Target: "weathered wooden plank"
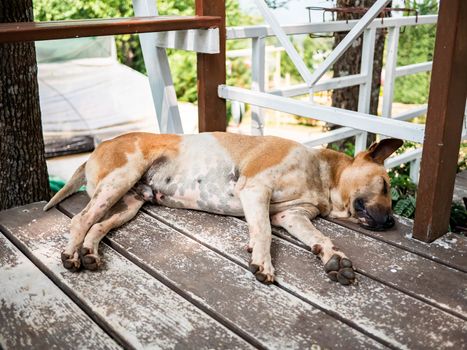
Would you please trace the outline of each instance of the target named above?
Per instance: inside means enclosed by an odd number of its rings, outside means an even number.
[[[80,349],[120,349],[119,345],[87,316],[84,312],[51,281],[9,241],[0,232],[0,279],[1,283],[0,294],[0,349],[29,349],[33,347],[37,349],[61,349],[73,347]]]
[[[227,347],[236,348],[252,348],[247,343],[170,289],[107,246],[102,246],[107,262],[107,267],[98,272],[71,273],[62,267],[60,259],[60,252],[66,243],[69,218],[55,209],[45,213],[42,210],[44,203],[37,203],[18,208],[0,212],[0,228],[37,265],[107,331],[127,348],[159,348],[163,349],[186,348],[206,349]]]
[[[456,178],[458,178],[466,181],[463,182],[467,185],[467,170],[465,170],[461,172],[456,175]]]
[[[297,349],[317,347],[338,349],[365,348],[379,348],[384,347],[370,338],[274,285],[267,286],[257,281],[247,269],[247,265],[244,260],[239,264],[226,259],[214,251],[146,214],[140,213],[134,220],[108,236],[108,241],[117,249],[138,262],[153,274],[158,275],[183,293],[197,301],[200,305],[223,320],[224,324],[235,328],[257,341],[257,346],[272,349]],[[79,211],[87,200],[82,196],[74,196],[59,205],[71,214]],[[232,237],[235,241],[243,237]],[[113,263],[108,260],[107,265]]]
[[[0,43],[11,42],[45,40],[108,35],[167,31],[174,30],[194,29],[218,27],[223,23],[221,17],[209,16],[151,16],[147,17],[118,18],[75,20],[59,21],[4,23],[0,24]]]
[[[327,280],[320,262],[309,252],[279,238],[273,238],[272,253],[275,266],[278,284],[288,290],[333,314],[369,334],[373,334],[392,347],[422,349],[442,347],[459,349],[467,346],[465,335],[467,323],[461,319],[379,282],[359,274],[357,285],[345,288]],[[249,260],[249,255],[243,248],[247,243],[248,239],[246,223],[236,218],[211,215],[204,212],[184,211],[160,207],[147,206],[144,210],[190,236],[217,250],[229,258],[243,265]],[[430,332],[426,328],[406,327],[417,322],[430,323]],[[377,258],[373,260],[368,259],[367,263],[377,265],[381,263]],[[359,254],[363,256],[368,253],[360,249]],[[438,283],[434,279],[433,284]],[[361,263],[359,259],[357,266]]]
[[[430,243],[426,243],[412,238],[413,224],[412,220],[397,216],[395,228],[385,231],[373,231],[367,230],[357,225],[346,220],[330,219],[329,220],[352,230],[377,239],[416,254],[467,273],[467,238],[453,233],[449,233]]]
[[[387,244],[325,220],[319,219],[315,221],[315,225],[319,229],[335,243],[337,247],[342,247],[362,273],[370,277],[385,283],[406,293],[410,294],[467,320],[467,274],[417,255]],[[286,232],[282,230],[282,235]]]

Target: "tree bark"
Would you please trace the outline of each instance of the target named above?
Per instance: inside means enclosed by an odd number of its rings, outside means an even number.
[[[0,44],[0,188],[0,210],[41,200],[47,200],[50,194],[46,164],[44,154],[44,149],[38,91],[37,70],[35,47],[33,42]],[[0,22],[24,22],[33,20],[33,13],[32,0],[0,0]]]
[[[381,74],[383,63],[383,57],[385,38],[385,29],[378,29],[376,33],[372,83],[370,105],[370,114],[377,115],[378,106],[381,83]],[[361,73],[360,72],[363,36],[359,36],[354,43],[333,66],[333,77],[339,77]],[[332,106],[349,110],[356,111],[358,107],[359,86],[350,87],[334,90],[332,94]],[[336,7],[369,7],[374,4],[376,0],[337,0]],[[363,14],[338,14],[337,19],[342,20],[360,19]],[[329,144],[328,147],[343,150],[346,143],[353,139],[347,139]],[[335,33],[334,48],[343,40],[347,33]],[[375,135],[368,133],[368,146],[375,140]],[[329,130],[338,128],[341,126],[335,125],[327,125]]]

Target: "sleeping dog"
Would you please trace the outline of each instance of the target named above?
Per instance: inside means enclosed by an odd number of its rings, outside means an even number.
[[[248,249],[251,253],[250,269],[260,282],[271,283],[274,279],[274,268],[270,260],[271,225],[282,227],[307,245],[323,262],[325,271],[330,279],[346,285],[356,280],[352,263],[331,241],[315,228],[311,221],[316,216],[351,219],[370,229],[383,230],[393,226],[389,179],[383,164],[384,160],[403,144],[399,139],[385,139],[353,158],[338,152],[326,149],[311,149],[292,141],[276,137],[256,137],[217,132],[194,135],[173,135],[142,133],[129,133],[100,144],[91,155],[88,161],[78,168],[68,183],[50,201],[43,210],[51,208],[85,184],[90,200],[86,207],[71,220],[70,241],[60,256],[65,268],[76,272],[82,265],[85,269],[96,270],[101,264],[101,258],[98,254],[99,241],[112,229],[120,226],[132,219],[146,201],[170,207],[200,210],[218,214],[246,217],[250,233]]]

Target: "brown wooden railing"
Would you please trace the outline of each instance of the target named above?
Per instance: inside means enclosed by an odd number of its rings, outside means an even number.
[[[100,36],[122,34],[133,34],[151,32],[156,32],[174,30],[197,29],[219,27],[222,21],[222,17],[216,16],[156,16],[152,17],[142,17],[122,18],[100,19],[76,20],[41,22],[0,23],[0,42],[38,41],[44,40],[96,36]]]

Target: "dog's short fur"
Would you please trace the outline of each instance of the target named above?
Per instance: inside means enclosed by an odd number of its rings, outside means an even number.
[[[133,218],[146,200],[170,207],[193,209],[234,216],[245,216],[249,226],[250,238],[248,249],[252,252],[250,268],[259,280],[270,284],[275,277],[270,255],[271,224],[282,227],[306,244],[324,263],[326,272],[330,278],[343,284],[349,284],[355,280],[352,264],[345,254],[334,247],[331,241],[313,226],[311,222],[317,215],[352,219],[371,229],[384,229],[393,226],[389,179],[383,165],[384,160],[403,144],[401,140],[385,139],[353,158],[334,151],[309,149],[299,143],[276,137],[254,137],[223,133],[207,133],[196,135],[158,135],[146,133],[130,133],[100,144],[85,163],[77,170],[67,185],[54,196],[44,209],[48,209],[76,191],[85,183],[91,199],[86,208],[71,220],[71,238],[62,255],[63,266],[71,270],[77,270],[82,266],[93,271],[101,265],[98,249],[99,241],[112,229],[118,227]]]

